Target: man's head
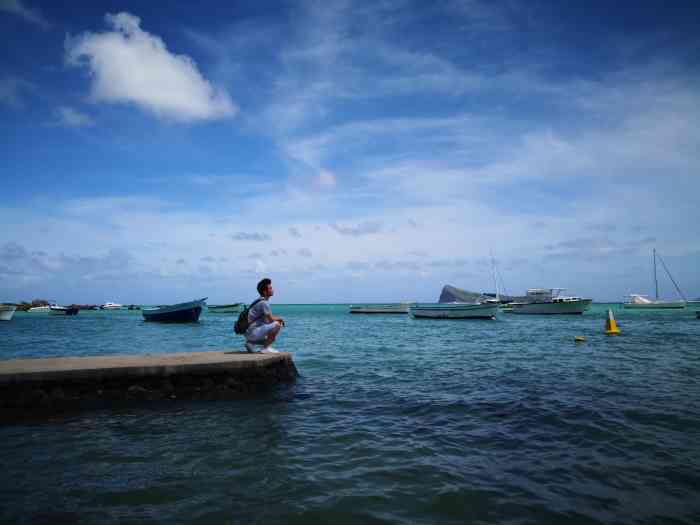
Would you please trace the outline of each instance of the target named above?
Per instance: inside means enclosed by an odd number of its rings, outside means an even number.
[[[263,278],[257,285],[257,290],[260,295],[267,298],[273,296],[273,290],[270,278]]]

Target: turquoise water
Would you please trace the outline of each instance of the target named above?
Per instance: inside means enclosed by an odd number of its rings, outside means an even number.
[[[623,335],[608,338],[602,334],[607,305],[596,305],[582,317],[504,316],[495,321],[414,320],[407,316],[350,316],[345,305],[272,306],[288,323],[276,347],[291,352],[302,375],[298,382],[253,400],[230,402],[169,402],[95,411],[0,426],[0,459],[3,471],[0,510],[1,523],[505,523],[700,523],[700,322],[692,311],[626,312],[613,305]],[[139,312],[82,312],[73,319],[18,312],[10,323],[0,323],[0,354],[3,358],[192,351],[242,347],[231,331],[233,316],[205,315],[197,325],[162,325],[143,322]],[[584,335],[586,343],[574,344],[575,335]]]

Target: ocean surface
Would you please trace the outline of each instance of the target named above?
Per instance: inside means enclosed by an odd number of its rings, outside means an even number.
[[[414,320],[408,316],[350,316],[345,305],[271,305],[288,322],[275,347],[292,353],[301,376],[296,384],[279,388],[257,398],[238,401],[161,402],[0,424],[0,523],[299,523],[353,523],[460,524],[467,523],[700,524],[700,322],[693,311],[624,312],[619,305],[595,305],[584,316],[562,317],[503,315],[495,321]],[[140,312],[82,312],[75,318],[23,313],[0,325],[0,358],[160,353],[242,348],[241,339],[232,333],[233,316],[204,314],[197,325],[165,325],[143,322]],[[612,306],[622,334],[614,338],[602,335],[607,307]],[[585,336],[586,343],[575,344],[576,335]]]

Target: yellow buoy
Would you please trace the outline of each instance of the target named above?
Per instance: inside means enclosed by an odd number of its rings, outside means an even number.
[[[605,335],[616,335],[620,334],[620,331],[613,316],[612,309],[608,309],[607,319],[605,325]]]
[[[580,343],[585,342],[585,338],[582,336],[575,336],[575,341],[576,343]]]

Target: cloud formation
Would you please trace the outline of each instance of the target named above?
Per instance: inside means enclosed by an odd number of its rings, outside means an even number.
[[[39,8],[33,8],[26,6],[19,0],[0,0],[0,11],[5,11],[21,17],[26,21],[36,25],[44,29],[48,29],[51,25],[44,16]]]
[[[72,128],[91,127],[95,125],[95,121],[88,115],[80,112],[68,106],[61,106],[54,111],[56,120],[54,124],[66,127]]]
[[[267,241],[271,239],[269,235],[265,233],[255,232],[238,232],[231,235],[230,238],[236,241],[253,241],[258,242]]]
[[[68,37],[66,41],[66,60],[69,65],[88,68],[92,79],[91,91],[93,100],[116,103],[131,103],[158,116],[184,122],[233,117],[239,110],[226,91],[213,85],[202,76],[193,60],[185,55],[176,55],[170,52],[161,38],[140,29],[140,18],[125,12],[115,14],[107,14],[105,18],[113,30],[100,33],[87,32],[75,38]]]
[[[382,223],[379,221],[365,221],[355,225],[349,225],[331,224],[331,227],[337,232],[342,235],[353,236],[360,236],[378,233],[382,230]]]

